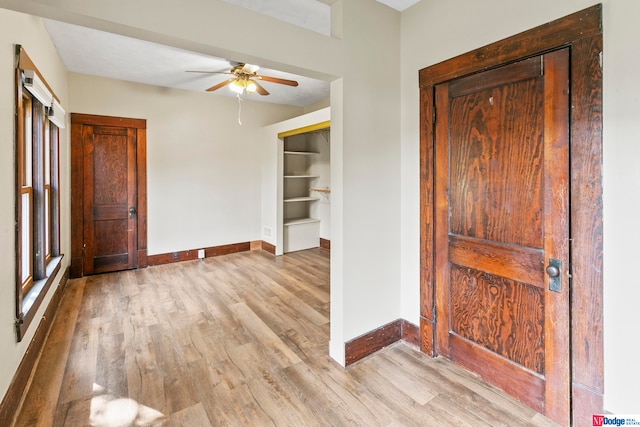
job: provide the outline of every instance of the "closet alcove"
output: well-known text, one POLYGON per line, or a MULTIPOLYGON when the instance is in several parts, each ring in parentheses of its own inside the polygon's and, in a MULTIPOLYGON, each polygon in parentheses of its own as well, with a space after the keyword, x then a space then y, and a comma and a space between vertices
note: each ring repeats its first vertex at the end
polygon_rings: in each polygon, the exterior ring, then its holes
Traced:
POLYGON ((330 164, 330 135, 328 123, 298 130, 295 134, 283 136, 282 184, 283 192, 282 204, 283 253, 313 248, 321 246, 321 239, 329 243, 330 237, 330 205, 331 201, 330 164))

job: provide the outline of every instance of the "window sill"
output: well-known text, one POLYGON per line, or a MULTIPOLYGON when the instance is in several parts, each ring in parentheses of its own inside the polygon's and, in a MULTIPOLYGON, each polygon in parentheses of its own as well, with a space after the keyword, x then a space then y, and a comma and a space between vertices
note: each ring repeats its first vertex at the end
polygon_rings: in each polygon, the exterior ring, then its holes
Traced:
POLYGON ((44 298, 55 279, 60 268, 63 255, 52 258, 46 267, 46 278, 34 282, 34 283, 22 300, 21 308, 21 312, 16 321, 17 337, 19 343, 24 336, 44 298))

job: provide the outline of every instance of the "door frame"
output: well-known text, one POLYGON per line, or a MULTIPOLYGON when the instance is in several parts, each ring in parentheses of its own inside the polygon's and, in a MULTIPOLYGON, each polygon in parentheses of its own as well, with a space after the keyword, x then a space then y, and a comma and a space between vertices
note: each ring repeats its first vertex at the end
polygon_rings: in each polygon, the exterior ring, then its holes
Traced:
POLYGON ((420 93, 420 329, 421 351, 435 357, 435 268, 434 167, 435 126, 436 114, 434 106, 435 85, 564 47, 570 47, 571 86, 570 137, 570 217, 571 267, 570 334, 572 419, 579 424, 579 420, 590 420, 592 414, 602 413, 604 376, 603 367, 603 314, 602 175, 602 5, 597 5, 423 69, 419 71, 420 93))
POLYGON ((146 147, 146 119, 141 119, 114 117, 75 113, 71 113, 71 213, 71 253, 70 278, 78 278, 84 276, 84 254, 83 250, 84 210, 84 154, 82 138, 82 125, 108 126, 132 128, 136 130, 137 145, 136 150, 137 222, 137 239, 136 243, 137 257, 137 268, 144 268, 148 266, 147 253, 147 222, 146 147))

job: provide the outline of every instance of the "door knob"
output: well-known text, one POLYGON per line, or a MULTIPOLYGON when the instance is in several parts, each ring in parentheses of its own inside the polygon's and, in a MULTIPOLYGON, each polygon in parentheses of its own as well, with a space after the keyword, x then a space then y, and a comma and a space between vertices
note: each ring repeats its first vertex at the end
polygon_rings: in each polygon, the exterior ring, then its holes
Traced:
POLYGON ((134 206, 130 206, 132 207, 129 207, 129 218, 134 218, 136 214, 136 208, 134 206))
POLYGON ((560 292, 562 291, 562 280, 561 273, 562 263, 559 259, 550 258, 549 263, 545 270, 549 278, 549 291, 560 292))
POLYGON ((556 266, 550 265, 546 267, 546 273, 547 273, 549 277, 555 277, 559 276, 560 272, 559 270, 556 266))

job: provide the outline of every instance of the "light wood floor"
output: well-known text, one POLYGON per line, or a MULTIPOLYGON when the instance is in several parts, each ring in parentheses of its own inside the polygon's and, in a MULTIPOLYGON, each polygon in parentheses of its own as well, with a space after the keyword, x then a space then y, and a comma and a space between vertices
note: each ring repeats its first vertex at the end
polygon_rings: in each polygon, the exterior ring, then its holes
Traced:
POLYGON ((318 249, 274 257, 261 250, 145 269, 87 277, 70 281, 21 412, 17 415, 16 426, 362 426, 530 426, 553 425, 548 420, 444 359, 430 359, 408 344, 397 343, 345 370, 328 357, 329 323, 329 256, 326 250, 318 249))

